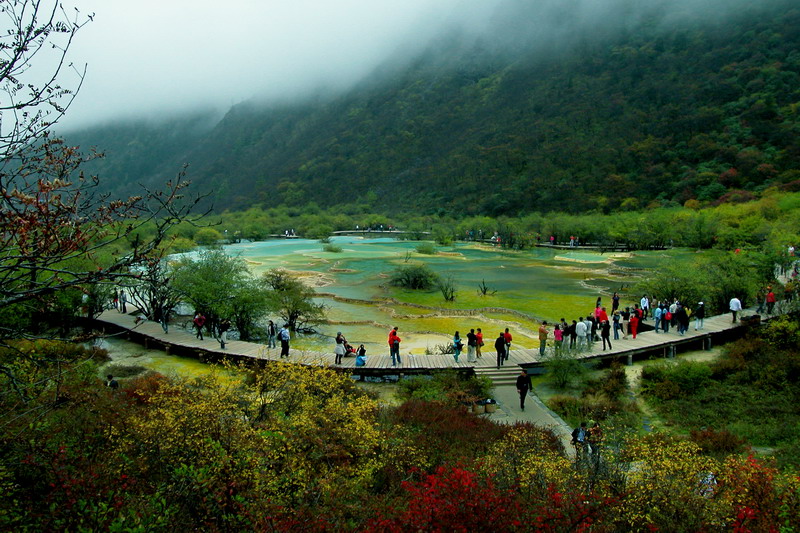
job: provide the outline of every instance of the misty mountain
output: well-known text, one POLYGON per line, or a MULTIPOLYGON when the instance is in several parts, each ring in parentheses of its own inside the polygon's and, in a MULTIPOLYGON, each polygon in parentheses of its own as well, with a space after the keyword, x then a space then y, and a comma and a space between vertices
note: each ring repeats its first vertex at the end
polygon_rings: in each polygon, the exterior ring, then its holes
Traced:
MULTIPOLYGON (((499 12, 492 22, 497 31, 478 35, 455 31, 442 35, 417 56, 387 63, 370 78, 344 94, 320 94, 312 100, 268 105, 252 102, 234 106, 220 119, 209 112, 167 121, 112 125, 66 134, 69 143, 101 148, 107 157, 91 164, 113 194, 134 194, 137 182, 154 187, 170 178, 187 162, 196 190, 208 192, 217 210, 314 202, 322 206, 357 204, 376 210, 500 215, 553 210, 572 211, 630 209, 657 204, 735 200, 772 186, 795 188, 800 180, 800 11, 790 1, 774 0, 701 19, 669 10, 667 2, 627 17, 596 21, 598 30, 589 32, 590 16, 580 25, 539 23, 516 2, 506 2, 517 10, 499 12)), ((619 1, 620 8, 638 3, 619 1)))

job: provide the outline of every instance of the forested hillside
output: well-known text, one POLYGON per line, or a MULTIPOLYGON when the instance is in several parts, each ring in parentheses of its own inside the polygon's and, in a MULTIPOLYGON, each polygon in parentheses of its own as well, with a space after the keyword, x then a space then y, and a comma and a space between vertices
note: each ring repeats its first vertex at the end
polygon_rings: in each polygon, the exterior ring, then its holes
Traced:
MULTIPOLYGON (((443 36, 423 54, 402 67, 388 65, 370 81, 343 95, 320 96, 316 101, 267 107, 248 102, 234 107, 214 127, 198 130, 199 119, 153 128, 131 126, 70 134, 69 142, 105 148, 109 156, 94 168, 114 184, 114 192, 128 192, 130 183, 163 181, 188 161, 191 177, 200 189, 211 191, 217 209, 315 202, 324 205, 358 202, 377 212, 418 212, 492 216, 539 211, 610 211, 676 203, 730 201, 750 197, 770 185, 796 190, 800 185, 800 10, 793 1, 773 0, 715 18, 692 19, 654 11, 634 24, 544 47, 519 37, 515 45, 454 34, 443 36)), ((512 13, 521 26, 525 28, 524 14, 512 13)))

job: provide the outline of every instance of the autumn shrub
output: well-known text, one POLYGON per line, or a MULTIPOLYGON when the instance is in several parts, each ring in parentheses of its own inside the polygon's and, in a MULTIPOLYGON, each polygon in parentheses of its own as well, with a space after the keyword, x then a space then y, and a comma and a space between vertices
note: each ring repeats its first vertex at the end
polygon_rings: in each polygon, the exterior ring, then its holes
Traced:
POLYGON ((409 400, 393 410, 390 420, 392 424, 401 424, 408 427, 412 432, 414 442, 430 460, 430 464, 437 465, 463 460, 474 459, 491 447, 493 442, 503 434, 503 429, 490 420, 473 414, 464 409, 439 402, 428 402, 416 400, 409 400))
POLYGON ((413 376, 401 380, 398 385, 397 396, 402 400, 413 400, 437 401, 457 405, 465 401, 469 403, 476 400, 490 398, 493 385, 491 381, 487 376, 472 375, 467 377, 452 371, 436 372, 430 376, 413 376))
POLYGON ((425 475, 419 482, 404 482, 405 497, 403 503, 385 510, 385 514, 369 523, 365 531, 376 532, 438 531, 462 532, 485 531, 527 531, 530 527, 528 522, 529 516, 523 504, 512 491, 497 489, 491 479, 486 479, 471 471, 457 467, 439 467, 432 473, 425 475))
POLYGON ((110 374, 117 378, 127 378, 145 373, 148 371, 145 367, 138 365, 125 365, 116 363, 107 365, 103 369, 104 374, 110 374))
POLYGON ((703 429, 690 431, 689 437, 691 441, 698 445, 704 454, 711 455, 720 458, 729 454, 742 452, 747 447, 747 441, 724 429, 720 430, 715 430, 708 427, 703 429))
POLYGON ((155 372, 149 372, 135 377, 121 384, 121 391, 134 402, 140 404, 147 404, 150 400, 160 389, 168 384, 168 379, 162 374, 155 372))
POLYGON ((615 508, 618 526, 624 530, 641 531, 651 530, 668 531, 703 531, 710 525, 721 523, 728 509, 718 500, 709 496, 708 487, 704 482, 711 474, 720 472, 720 463, 702 454, 699 446, 689 441, 660 434, 650 434, 643 437, 629 438, 624 445, 619 459, 629 465, 626 480, 626 489, 623 503, 615 508))

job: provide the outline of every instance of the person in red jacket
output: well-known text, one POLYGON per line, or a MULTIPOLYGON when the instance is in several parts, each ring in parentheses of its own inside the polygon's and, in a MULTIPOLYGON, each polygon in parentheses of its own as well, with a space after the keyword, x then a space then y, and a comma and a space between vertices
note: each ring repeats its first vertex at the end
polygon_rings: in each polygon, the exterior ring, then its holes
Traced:
POLYGON ((775 305, 776 301, 776 297, 771 287, 767 287, 768 292, 766 296, 767 310, 767 314, 770 315, 773 313, 773 309, 775 305))
POLYGON ((631 314, 629 323, 631 332, 633 339, 636 339, 639 322, 639 318, 638 313, 635 312, 631 314))
POLYGON ((398 327, 395 326, 391 331, 388 338, 388 342, 390 349, 390 353, 392 360, 392 366, 396 366, 401 363, 400 354, 400 344, 401 340, 397 334, 398 327))

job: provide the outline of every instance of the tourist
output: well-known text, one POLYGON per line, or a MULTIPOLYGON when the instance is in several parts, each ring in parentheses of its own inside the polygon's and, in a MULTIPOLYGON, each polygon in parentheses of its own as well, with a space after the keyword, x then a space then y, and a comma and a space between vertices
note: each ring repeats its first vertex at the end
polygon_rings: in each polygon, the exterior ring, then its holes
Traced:
POLYGON ((107 374, 106 386, 112 389, 113 390, 115 390, 119 388, 119 384, 118 383, 111 374, 107 374))
POLYGON ((729 303, 729 308, 731 312, 732 316, 732 323, 737 323, 737 314, 742 311, 742 305, 739 299, 734 296, 729 303))
POLYGON ((196 329, 196 338, 199 338, 201 341, 204 340, 202 330, 206 320, 206 317, 200 312, 196 310, 193 320, 193 324, 196 329))
POLYGON ((614 340, 619 340, 619 331, 622 327, 620 321, 621 319, 619 311, 615 311, 612 316, 614 336, 614 340))
POLYGON ((628 335, 630 331, 630 317, 631 315, 629 306, 627 307, 621 312, 622 322, 623 340, 626 340, 628 335))
POLYGON ((355 367, 361 367, 366 365, 366 350, 363 344, 361 344, 358 349, 355 362, 355 367))
POLYGON ((125 291, 124 290, 120 290, 119 297, 120 305, 119 312, 125 314, 123 313, 127 313, 127 309, 126 304, 128 300, 127 299, 127 295, 125 291))
POLYGON ((563 338, 564 332, 560 324, 556 324, 553 331, 554 341, 554 345, 555 353, 560 355, 562 353, 563 343, 563 338))
POLYGON ((219 338, 218 338, 221 348, 221 349, 225 349, 225 345, 227 341, 227 333, 231 326, 231 322, 227 319, 223 319, 220 323, 218 327, 219 333, 219 338))
POLYGON ((675 319, 678 325, 678 329, 679 335, 683 336, 688 329, 689 323, 689 319, 688 314, 686 309, 683 305, 679 304, 677 310, 675 314, 675 319))
POLYGON ((119 294, 117 290, 115 289, 113 293, 112 305, 114 309, 118 309, 119 294))
POLYGON ((589 427, 587 431, 586 439, 588 443, 593 465, 596 466, 599 464, 601 447, 603 438, 603 432, 598 422, 589 420, 589 427))
POLYGON ((694 312, 695 322, 695 331, 703 329, 703 323, 705 315, 705 311, 704 302, 700 301, 702 302, 698 302, 698 305, 694 312))
POLYGON ((504 339, 505 337, 505 352, 504 356, 505 360, 509 360, 510 352, 511 345, 513 338, 510 332, 509 333, 509 328, 505 328, 504 339))
POLYGON ((505 356, 505 348, 506 344, 505 340, 505 336, 503 332, 501 332, 495 342, 495 347, 497 355, 497 368, 504 364, 505 356))
POLYGON ((666 303, 662 303, 662 318, 661 323, 663 332, 668 333, 671 324, 672 318, 672 313, 666 303))
POLYGON ((776 301, 776 296, 771 287, 767 287, 768 292, 767 292, 765 300, 766 300, 767 312, 768 315, 772 315, 773 311, 776 301))
POLYGON ((575 326, 575 330, 577 339, 577 346, 580 351, 587 341, 587 327, 586 323, 583 319, 581 316, 575 326))
POLYGON ((619 309, 620 302, 620 298, 617 292, 615 291, 612 296, 612 314, 615 312, 619 309))
POLYGON ((270 319, 267 327, 268 343, 268 348, 276 348, 276 337, 277 333, 275 323, 270 319))
POLYGON ((586 316, 584 320, 586 327, 586 346, 590 350, 594 342, 594 336, 596 333, 596 326, 594 321, 591 316, 586 316))
POLYGON ((400 353, 400 344, 401 340, 397 334, 398 328, 396 325, 390 332, 388 338, 388 342, 390 349, 390 353, 392 360, 392 365, 393 367, 401 364, 400 353))
POLYGON ((279 337, 281 344, 281 349, 280 358, 289 357, 290 343, 290 333, 288 324, 284 324, 279 333, 279 337))
POLYGON ((641 309, 642 313, 641 320, 646 320, 649 315, 650 304, 650 300, 647 295, 643 295, 640 301, 641 309))
POLYGON ((341 332, 338 332, 335 341, 335 346, 334 350, 335 358, 335 365, 340 365, 345 354, 345 339, 341 332))
POLYGON ((457 364, 459 359, 463 345, 460 336, 459 331, 455 331, 452 343, 454 350, 454 359, 457 364))
POLYGON ((607 350, 606 349, 606 343, 609 349, 613 349, 610 340, 610 333, 611 327, 609 322, 610 321, 606 320, 601 323, 601 334, 603 345, 603 351, 607 350))
POLYGON ((540 340, 539 353, 540 357, 544 357, 548 335, 549 332, 547 326, 547 321, 543 321, 539 329, 539 342, 540 340))
POLYGON ((601 306, 600 311, 596 313, 596 318, 599 323, 601 323, 604 321, 609 321, 609 319, 606 308, 601 306))
POLYGON ((655 333, 659 333, 659 326, 660 326, 663 313, 663 306, 659 305, 655 305, 653 313, 654 321, 655 328, 654 329, 655 333))
POLYGON ((632 338, 636 340, 639 321, 639 317, 637 313, 632 313, 629 321, 632 338))
POLYGON ((476 354, 477 352, 477 337, 474 332, 474 327, 467 335, 467 345, 468 351, 467 355, 468 359, 468 362, 472 363, 477 362, 476 354))
POLYGON ((579 427, 574 429, 571 435, 572 436, 571 443, 575 447, 576 457, 576 462, 581 462, 584 458, 588 441, 587 426, 586 422, 581 422, 579 427))
POLYGON ((477 328, 476 337, 477 342, 476 347, 476 354, 477 358, 481 358, 482 356, 481 349, 484 344, 483 336, 481 328, 477 328))
POLYGON ((516 383, 516 387, 520 397, 520 407, 523 412, 525 405, 525 400, 529 390, 531 389, 531 385, 530 378, 527 373, 525 369, 521 369, 520 374, 517 378, 516 383))
POLYGON ((169 309, 165 309, 165 308, 161 306, 159 314, 159 321, 165 334, 168 334, 169 326, 169 309))
POLYGON ((569 346, 570 350, 574 350, 576 347, 576 343, 578 335, 577 330, 577 321, 573 320, 568 329, 569 339, 570 337, 570 342, 569 346))

